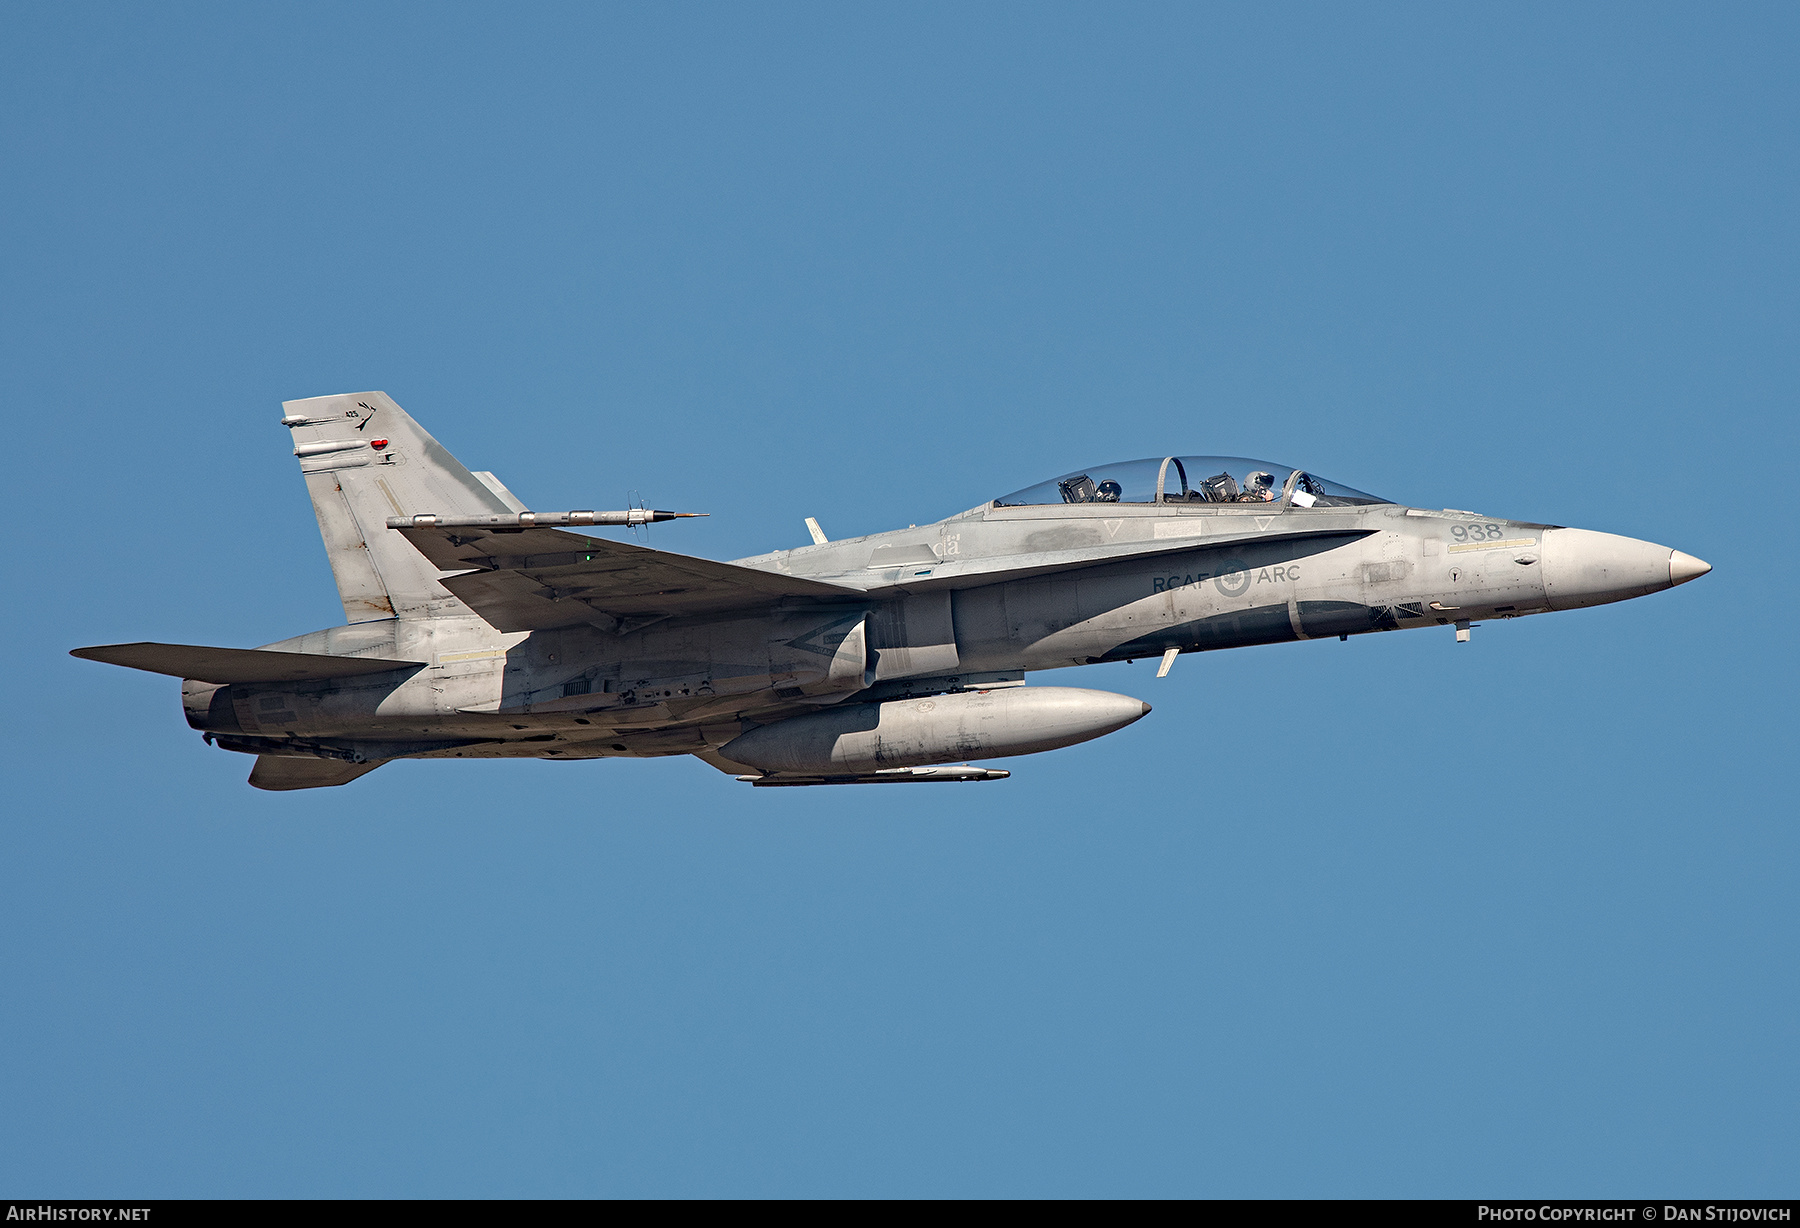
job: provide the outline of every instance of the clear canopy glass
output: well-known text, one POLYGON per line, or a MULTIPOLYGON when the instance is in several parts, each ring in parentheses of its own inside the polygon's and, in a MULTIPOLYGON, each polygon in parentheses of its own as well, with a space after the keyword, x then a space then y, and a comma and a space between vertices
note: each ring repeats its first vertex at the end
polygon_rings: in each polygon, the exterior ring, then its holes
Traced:
POLYGON ((1392 502, 1282 465, 1243 457, 1176 456, 1128 461, 1089 467, 1023 489, 995 500, 997 506, 1021 506, 1066 503, 1184 503, 1271 503, 1280 501, 1291 477, 1295 477, 1293 503, 1305 507, 1359 506, 1392 502))

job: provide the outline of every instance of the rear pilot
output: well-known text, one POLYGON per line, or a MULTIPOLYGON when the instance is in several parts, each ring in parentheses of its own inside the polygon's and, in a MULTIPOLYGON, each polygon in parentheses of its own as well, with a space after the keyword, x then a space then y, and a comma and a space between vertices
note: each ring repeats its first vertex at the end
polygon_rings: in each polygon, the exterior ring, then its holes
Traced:
POLYGON ((1266 471, 1255 471, 1246 476, 1244 491, 1238 501, 1253 502, 1267 502, 1274 501, 1276 497, 1273 487, 1274 476, 1266 471))

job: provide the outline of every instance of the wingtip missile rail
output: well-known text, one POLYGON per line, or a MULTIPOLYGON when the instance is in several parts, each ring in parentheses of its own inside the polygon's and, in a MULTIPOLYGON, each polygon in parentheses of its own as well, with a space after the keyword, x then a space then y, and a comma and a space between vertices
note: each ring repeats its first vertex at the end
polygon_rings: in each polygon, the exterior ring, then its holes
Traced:
POLYGON ((635 508, 621 511, 578 510, 565 512, 528 512, 471 516, 457 516, 430 514, 387 518, 386 525, 391 529, 442 527, 455 528, 510 529, 542 527, 581 526, 623 526, 632 527, 682 518, 706 517, 707 513, 687 513, 635 508))

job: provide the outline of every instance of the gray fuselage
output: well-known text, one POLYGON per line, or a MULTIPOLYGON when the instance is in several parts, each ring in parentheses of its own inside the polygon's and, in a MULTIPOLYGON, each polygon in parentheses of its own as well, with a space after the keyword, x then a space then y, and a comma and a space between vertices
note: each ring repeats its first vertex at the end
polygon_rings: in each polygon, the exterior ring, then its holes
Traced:
POLYGON ((788 599, 758 610, 669 618, 627 631, 586 624, 501 633, 473 614, 383 619, 323 630, 266 647, 285 651, 392 658, 422 664, 394 674, 277 684, 184 684, 188 720, 230 748, 266 752, 278 744, 360 756, 581 758, 706 753, 750 729, 829 705, 1017 685, 1028 671, 1190 652, 1501 619, 1621 600, 1664 589, 1704 571, 1705 565, 1665 546, 1590 531, 1389 504, 1311 507, 1272 502, 1181 505, 1094 503, 979 507, 934 524, 737 560, 740 566, 829 582, 865 596, 835 601, 788 599))

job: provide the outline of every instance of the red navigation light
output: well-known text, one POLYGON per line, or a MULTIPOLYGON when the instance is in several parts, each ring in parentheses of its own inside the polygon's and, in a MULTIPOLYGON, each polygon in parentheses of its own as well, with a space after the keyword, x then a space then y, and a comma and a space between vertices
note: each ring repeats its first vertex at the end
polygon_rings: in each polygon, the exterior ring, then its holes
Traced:
POLYGON ((370 441, 370 446, 376 450, 385 449, 388 445, 389 441, 384 438, 370 441))

